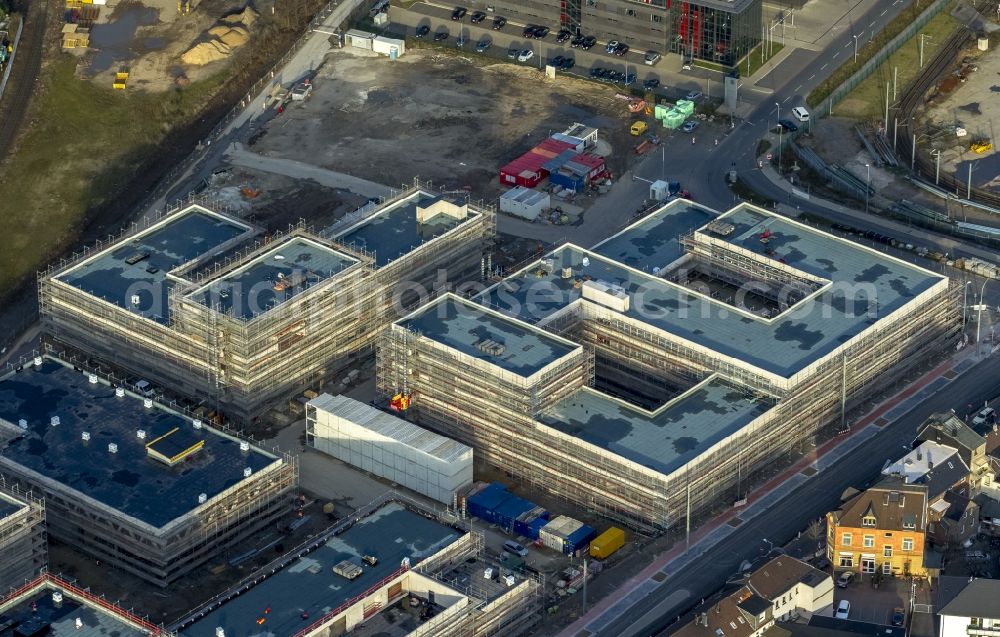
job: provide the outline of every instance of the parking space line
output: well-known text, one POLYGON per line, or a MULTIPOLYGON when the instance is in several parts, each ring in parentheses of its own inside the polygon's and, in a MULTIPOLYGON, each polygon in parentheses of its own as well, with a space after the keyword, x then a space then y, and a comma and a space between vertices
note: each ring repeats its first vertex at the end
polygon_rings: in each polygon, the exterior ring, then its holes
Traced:
POLYGON ((812 75, 807 79, 811 80, 815 78, 815 74, 812 75))
POLYGON ((828 65, 829 64, 824 64, 821 68, 821 70, 824 70, 828 65))
POLYGON ((885 16, 887 12, 887 9, 884 9, 880 15, 880 17, 885 16))
POLYGON ((790 95, 789 97, 786 97, 782 102, 782 103, 786 102, 790 99, 790 95))
POLYGON ((799 86, 795 87, 794 91, 796 91, 796 92, 800 90, 802 85, 800 84, 799 86))
POLYGON ((874 27, 876 23, 877 22, 873 20, 869 25, 869 27, 874 27))
POLYGON ((837 52, 833 55, 833 58, 835 58, 839 56, 839 51, 837 52))

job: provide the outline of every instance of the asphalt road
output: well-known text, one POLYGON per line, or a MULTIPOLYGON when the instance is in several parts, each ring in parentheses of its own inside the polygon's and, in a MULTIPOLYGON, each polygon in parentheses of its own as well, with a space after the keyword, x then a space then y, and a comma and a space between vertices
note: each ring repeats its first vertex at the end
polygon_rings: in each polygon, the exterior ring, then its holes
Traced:
POLYGON ((644 621, 640 624, 621 621, 599 633, 600 637, 649 636, 658 635, 699 599, 710 596, 727 578, 735 573, 743 560, 760 557, 765 537, 780 547, 810 522, 837 506, 840 494, 848 487, 862 485, 877 475, 886 460, 898 456, 903 445, 909 446, 918 427, 930 414, 955 408, 961 411, 967 403, 978 404, 997 395, 996 378, 1000 370, 1000 357, 991 357, 972 368, 948 385, 948 391, 934 394, 888 426, 877 435, 810 479, 783 499, 772 505, 768 511, 744 523, 704 555, 691 561, 670 577, 655 591, 635 604, 626 615, 637 622, 655 608, 659 617, 654 621, 644 621), (690 594, 677 602, 668 601, 680 586, 690 594))
POLYGON ((51 2, 47 0, 29 2, 24 27, 0 108, 0 158, 7 157, 21 131, 32 97, 35 93, 44 50, 45 38, 49 23, 51 2))

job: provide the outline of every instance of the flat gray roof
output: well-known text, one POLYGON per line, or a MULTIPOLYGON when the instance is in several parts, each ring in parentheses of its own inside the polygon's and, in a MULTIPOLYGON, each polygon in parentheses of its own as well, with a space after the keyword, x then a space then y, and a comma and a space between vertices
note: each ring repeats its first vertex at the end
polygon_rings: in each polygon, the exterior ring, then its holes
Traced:
POLYGON ((596 253, 651 274, 654 268, 661 268, 683 255, 684 250, 677 239, 708 223, 718 216, 717 212, 684 199, 677 199, 656 213, 646 217, 617 234, 597 244, 593 249, 596 253))
POLYGON ((181 637, 215 637, 217 627, 222 627, 228 635, 240 637, 291 636, 343 604, 361 594, 398 570, 404 558, 409 558, 413 567, 421 560, 438 552, 459 539, 461 533, 436 521, 408 510, 398 503, 389 503, 315 549, 298 558, 189 626, 180 629, 181 637), (363 568, 363 574, 351 581, 332 572, 332 568, 343 560, 350 560, 363 568), (362 555, 374 555, 379 561, 374 567, 361 563, 362 555))
POLYGON ((44 585, 40 590, 22 600, 16 605, 0 612, 0 626, 4 626, 9 621, 14 623, 10 631, 0 629, 0 634, 4 637, 16 635, 45 635, 49 637, 143 637, 149 635, 148 631, 135 628, 121 619, 108 612, 98 611, 65 595, 58 608, 52 600, 52 592, 57 589, 44 585), (82 628, 76 629, 76 619, 81 619, 82 628), (47 625, 50 630, 43 632, 47 625))
POLYGON ((539 419, 543 424, 619 455, 663 474, 668 474, 704 452, 714 444, 741 429, 771 408, 770 402, 753 398, 730 382, 715 376, 698 385, 652 412, 648 412, 590 388, 583 388, 568 396, 541 415, 539 419))
MULTIPOLYGON (((0 417, 18 429, 19 420, 26 420, 27 429, 6 442, 0 453, 0 461, 20 465, 121 512, 158 528, 199 506, 198 498, 203 492, 210 499, 243 480, 244 467, 256 472, 280 460, 252 446, 244 453, 238 441, 205 427, 195 431, 191 419, 156 406, 146 409, 143 400, 127 393, 119 399, 113 387, 103 383, 91 384, 87 376, 58 361, 46 357, 40 368, 32 365, 0 379, 0 417), (149 457, 145 446, 175 429, 188 440, 205 441, 202 448, 172 467, 149 457), (108 443, 117 443, 117 453, 109 453, 108 443), (138 439, 136 431, 145 430, 146 439, 138 439), (52 416, 59 416, 59 425, 50 425, 52 416), (83 441, 82 432, 89 432, 90 441, 83 441)), ((7 435, 7 427, 0 429, 0 445, 7 435)))
POLYGON ((397 322, 402 327, 473 357, 484 361, 523 377, 529 377, 554 361, 575 351, 582 346, 565 341, 534 327, 487 310, 480 305, 448 294, 424 306, 413 314, 397 322), (487 352, 484 346, 491 341, 499 345, 503 350, 497 354, 487 352))
POLYGON ((206 287, 192 293, 190 297, 200 303, 236 317, 248 320, 273 308, 359 262, 356 258, 335 250, 315 241, 300 237, 291 237, 237 269, 215 280, 206 287))
POLYGON ((407 198, 386 207, 355 225, 346 229, 336 236, 336 240, 343 244, 375 253, 376 266, 382 266, 409 253, 422 244, 442 235, 477 215, 472 209, 468 211, 469 216, 463 220, 443 214, 436 215, 425 223, 417 223, 417 205, 422 203, 426 204, 441 197, 424 192, 417 192, 407 198))
MULTIPOLYGON (((944 277, 777 216, 741 205, 718 218, 736 227, 728 237, 714 237, 814 276, 833 281, 827 289, 798 303, 783 314, 768 320, 735 311, 731 306, 655 276, 638 271, 620 261, 603 256, 604 251, 643 267, 656 267, 656 255, 648 253, 650 230, 656 222, 646 220, 617 235, 613 243, 600 244, 593 251, 566 244, 475 298, 486 305, 534 324, 582 297, 580 281, 590 278, 618 285, 630 296, 630 306, 624 315, 728 357, 733 358, 786 378, 825 356, 945 278, 944 277), (568 265, 573 271, 572 278, 562 279, 561 270, 568 265), (766 243, 759 241, 765 231, 771 232, 766 243), (545 260, 552 260, 551 271, 542 267, 545 260), (635 250, 625 249, 631 242, 635 250)), ((677 255, 668 241, 662 266, 668 265, 677 255)), ((676 208, 667 208, 653 215, 673 214, 676 208)))
POLYGON ((165 275, 177 267, 195 259, 252 230, 250 226, 236 222, 223 216, 195 206, 175 214, 137 235, 60 274, 56 278, 97 297, 151 319, 166 323, 169 311, 168 297, 172 284, 165 275), (132 303, 132 295, 139 295, 138 305, 132 303), (148 255, 129 265, 128 260, 134 260, 143 255, 148 255))

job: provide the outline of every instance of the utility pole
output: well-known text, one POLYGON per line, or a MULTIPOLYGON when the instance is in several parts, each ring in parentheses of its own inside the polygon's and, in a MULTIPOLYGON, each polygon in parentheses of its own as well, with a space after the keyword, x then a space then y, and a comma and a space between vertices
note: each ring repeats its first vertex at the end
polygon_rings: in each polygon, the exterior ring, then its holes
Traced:
POLYGON ((940 163, 940 159, 941 151, 937 148, 934 152, 936 159, 935 186, 939 184, 940 163))
POLYGON ((689 471, 685 474, 687 475, 686 500, 686 543, 685 553, 690 549, 691 512, 691 498, 690 477, 689 471))
POLYGON ((588 568, 588 558, 585 553, 583 560, 583 579, 582 602, 582 610, 584 615, 586 613, 587 603, 587 590, 588 568))
POLYGON ((967 199, 971 199, 971 185, 972 165, 971 161, 968 165, 967 191, 967 199))
POLYGON ((842 358, 842 371, 841 394, 840 432, 845 431, 846 411, 846 393, 847 371, 847 365, 846 367, 847 358, 845 353, 842 358))
POLYGON ((921 70, 923 66, 924 52, 924 38, 925 36, 922 32, 919 37, 919 67, 921 70))
POLYGON ((898 118, 894 117, 894 124, 893 145, 893 149, 895 153, 897 145, 898 122, 898 118))
POLYGON ((885 109, 885 115, 884 122, 888 123, 889 101, 889 86, 887 82, 886 88, 885 109))
POLYGON ((916 134, 914 133, 912 137, 911 161, 911 172, 913 172, 915 168, 915 164, 916 142, 916 134))
POLYGON ((893 102, 895 102, 897 98, 897 89, 898 71, 898 67, 894 65, 893 80, 893 102))

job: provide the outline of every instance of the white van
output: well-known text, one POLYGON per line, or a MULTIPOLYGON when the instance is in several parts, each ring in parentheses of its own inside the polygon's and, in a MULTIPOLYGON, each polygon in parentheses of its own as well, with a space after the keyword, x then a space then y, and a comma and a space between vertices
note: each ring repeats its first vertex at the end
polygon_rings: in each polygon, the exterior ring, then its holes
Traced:
POLYGON ((523 546, 516 542, 508 540, 504 542, 504 549, 508 552, 514 555, 521 557, 526 557, 528 554, 528 550, 523 546))
POLYGON ((801 122, 806 122, 810 120, 810 115, 808 111, 803 107, 794 107, 792 111, 793 116, 801 122))

